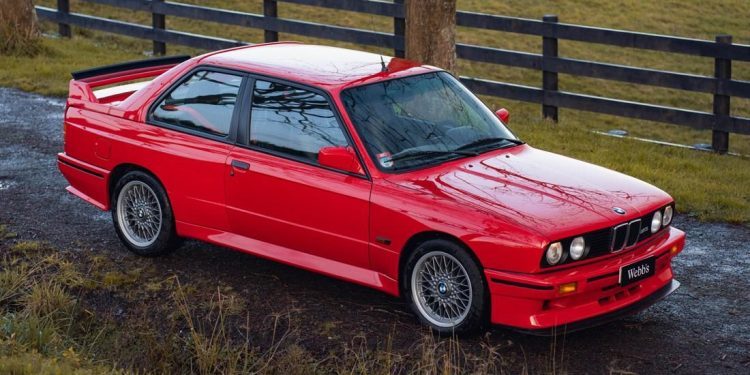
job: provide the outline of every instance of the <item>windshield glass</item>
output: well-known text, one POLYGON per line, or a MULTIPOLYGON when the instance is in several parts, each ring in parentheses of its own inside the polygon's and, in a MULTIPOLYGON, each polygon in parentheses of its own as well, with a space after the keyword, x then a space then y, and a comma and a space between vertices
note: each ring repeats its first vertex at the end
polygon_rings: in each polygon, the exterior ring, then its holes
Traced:
POLYGON ((435 164, 448 160, 477 154, 501 147, 513 146, 520 143, 517 139, 487 107, 452 76, 445 72, 437 72, 386 81, 344 90, 341 95, 343 103, 369 154, 380 168, 386 170, 400 170, 435 164))

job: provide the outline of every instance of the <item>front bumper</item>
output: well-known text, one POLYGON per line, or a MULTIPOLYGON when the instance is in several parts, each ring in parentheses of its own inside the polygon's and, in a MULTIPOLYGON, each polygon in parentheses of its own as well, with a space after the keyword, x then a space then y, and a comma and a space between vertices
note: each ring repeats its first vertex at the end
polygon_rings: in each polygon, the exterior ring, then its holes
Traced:
POLYGON ((543 334, 570 332, 605 323, 646 308, 674 291, 680 284, 673 279, 671 261, 684 247, 685 233, 672 227, 632 249, 578 266, 535 274, 528 274, 489 270, 485 272, 491 295, 491 320, 493 324, 508 326, 528 333, 543 334), (640 281, 624 286, 619 285, 619 271, 621 267, 649 258, 656 257, 656 269, 653 275, 640 281), (576 283, 576 291, 568 293, 560 293, 560 285, 576 283))
POLYGON ((534 329, 516 329, 517 331, 528 334, 542 336, 551 336, 570 333, 602 325, 641 311, 649 307, 677 290, 680 286, 679 280, 671 280, 669 283, 660 289, 644 298, 624 307, 606 314, 600 315, 566 324, 562 327, 557 327, 534 329))

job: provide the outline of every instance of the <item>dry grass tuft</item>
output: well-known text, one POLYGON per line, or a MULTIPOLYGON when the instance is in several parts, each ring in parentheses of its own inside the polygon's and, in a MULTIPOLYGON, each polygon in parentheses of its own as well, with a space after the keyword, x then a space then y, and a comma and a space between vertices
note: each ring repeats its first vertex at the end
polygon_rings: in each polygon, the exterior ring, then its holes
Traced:
POLYGON ((12 300, 21 295, 23 286, 27 281, 29 276, 32 272, 27 264, 21 264, 14 267, 10 267, 0 270, 0 306, 4 303, 12 300))
POLYGON ((75 300, 65 289, 62 285, 57 282, 44 280, 33 284, 28 293, 22 298, 22 302, 28 313, 34 315, 42 317, 69 317, 75 305, 75 300))
POLYGON ((0 225, 0 240, 4 240, 14 238, 18 235, 17 234, 10 231, 6 225, 0 225))
POLYGON ((62 374, 71 375, 83 375, 124 374, 124 372, 96 366, 94 367, 83 367, 75 361, 64 358, 60 359, 46 357, 36 352, 27 352, 10 355, 0 355, 0 373, 4 374, 23 375, 58 375, 62 374))
POLYGON ((41 49, 37 19, 32 0, 4 0, 0 9, 0 54, 6 54, 32 56, 37 54, 41 49))
POLYGON ((21 253, 34 252, 39 252, 48 248, 47 244, 39 241, 21 241, 12 246, 11 249, 12 251, 21 253))
POLYGON ((118 271, 112 271, 105 273, 102 277, 102 285, 107 288, 113 290, 131 285, 137 281, 139 276, 138 270, 134 270, 126 273, 118 271))
POLYGON ((55 277, 55 281, 67 287, 74 287, 83 286, 87 280, 80 272, 75 264, 58 253, 55 253, 43 259, 43 263, 47 266, 51 268, 56 272, 55 277))
POLYGON ((178 280, 176 280, 177 288, 173 296, 179 315, 185 322, 189 331, 184 340, 186 345, 190 348, 192 361, 195 365, 196 372, 200 374, 222 373, 227 374, 243 374, 252 371, 255 363, 255 354, 249 344, 236 346, 232 345, 227 325, 226 318, 227 299, 222 294, 219 289, 210 302, 209 310, 206 317, 202 319, 198 317, 192 303, 188 301, 187 293, 182 287, 178 280))

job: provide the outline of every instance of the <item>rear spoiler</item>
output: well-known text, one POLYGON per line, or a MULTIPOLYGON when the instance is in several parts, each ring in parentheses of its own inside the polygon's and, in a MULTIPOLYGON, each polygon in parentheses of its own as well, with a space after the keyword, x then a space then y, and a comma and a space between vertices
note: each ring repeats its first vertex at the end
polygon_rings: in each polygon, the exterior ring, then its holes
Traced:
POLYGON ((158 76, 175 66, 190 59, 190 56, 170 56, 122 63, 78 71, 71 73, 72 77, 69 87, 69 99, 102 104, 112 103, 126 98, 139 87, 143 86, 148 83, 143 81, 140 85, 126 85, 129 81, 141 80, 158 76), (115 88, 94 92, 93 88, 117 85, 121 90, 115 88))
POLYGON ((121 72, 146 68, 150 68, 167 65, 177 65, 191 58, 189 55, 181 55, 179 56, 171 56, 121 63, 72 72, 71 75, 74 80, 83 80, 89 78, 121 72))

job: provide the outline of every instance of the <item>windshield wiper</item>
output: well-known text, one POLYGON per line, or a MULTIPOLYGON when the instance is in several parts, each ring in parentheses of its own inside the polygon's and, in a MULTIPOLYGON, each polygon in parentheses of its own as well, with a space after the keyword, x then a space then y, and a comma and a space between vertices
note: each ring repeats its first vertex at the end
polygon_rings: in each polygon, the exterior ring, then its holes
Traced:
POLYGON ((459 151, 492 145, 502 142, 507 142, 511 143, 515 145, 520 145, 526 143, 518 139, 499 137, 490 137, 488 138, 482 138, 463 145, 455 149, 455 151, 459 151))
POLYGON ((401 152, 394 155, 390 157, 390 161, 394 162, 400 160, 433 156, 457 155, 466 156, 475 156, 479 154, 473 151, 451 150, 412 150, 414 151, 401 152))

